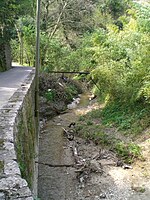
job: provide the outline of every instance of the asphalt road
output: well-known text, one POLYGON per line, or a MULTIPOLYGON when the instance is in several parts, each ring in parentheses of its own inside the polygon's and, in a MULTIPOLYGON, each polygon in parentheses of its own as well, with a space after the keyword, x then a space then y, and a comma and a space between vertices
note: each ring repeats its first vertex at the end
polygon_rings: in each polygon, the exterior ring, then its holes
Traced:
POLYGON ((0 72, 0 110, 3 107, 14 93, 24 81, 29 74, 32 70, 32 68, 30 67, 26 67, 16 66, 18 67, 14 67, 8 71, 4 72, 0 72))

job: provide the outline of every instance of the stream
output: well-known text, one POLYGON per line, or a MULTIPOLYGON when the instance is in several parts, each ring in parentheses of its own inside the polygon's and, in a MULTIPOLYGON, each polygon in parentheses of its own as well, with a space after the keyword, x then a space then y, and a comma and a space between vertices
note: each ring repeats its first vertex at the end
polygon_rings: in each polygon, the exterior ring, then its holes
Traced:
POLYGON ((83 115, 93 109, 99 108, 97 102, 89 102, 87 94, 81 96, 80 104, 74 109, 70 110, 66 113, 59 115, 48 121, 47 121, 41 131, 39 141, 39 165, 38 188, 38 196, 40 200, 98 200, 102 199, 119 200, 150 200, 150 183, 149 176, 145 177, 141 176, 141 170, 138 175, 138 169, 142 170, 142 168, 138 168, 136 164, 135 168, 125 170, 121 167, 116 167, 116 157, 114 153, 104 150, 99 146, 94 144, 92 141, 88 142, 83 139, 76 136, 74 139, 70 140, 64 135, 64 129, 67 130, 70 124, 77 121, 80 115, 83 115), (78 154, 78 162, 75 156, 73 149, 74 144, 77 148, 78 154), (99 159, 95 156, 101 151, 101 156, 99 159))
MULTIPOLYGON (((72 110, 67 113, 54 117, 52 120, 48 121, 41 132, 39 141, 39 185, 38 189, 39 193, 39 198, 42 200, 56 200, 75 199, 75 189, 74 184, 75 186, 77 181, 76 178, 75 169, 73 168, 74 164, 74 159, 72 154, 72 150, 69 146, 69 142, 67 140, 64 136, 62 127, 66 129, 71 122, 75 122, 78 118, 77 113, 76 115, 76 110, 72 110)), ((88 102, 87 95, 82 95, 79 107, 87 106, 88 102)))

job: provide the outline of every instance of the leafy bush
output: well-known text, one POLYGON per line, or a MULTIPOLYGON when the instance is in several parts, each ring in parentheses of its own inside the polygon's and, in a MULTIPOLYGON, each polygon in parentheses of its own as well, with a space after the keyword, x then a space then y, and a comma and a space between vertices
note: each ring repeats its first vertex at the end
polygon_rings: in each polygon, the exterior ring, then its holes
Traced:
POLYGON ((144 98, 149 99, 148 94, 149 96, 149 81, 147 77, 149 77, 150 69, 149 71, 150 61, 149 55, 150 51, 150 43, 149 36, 143 32, 138 32, 138 22, 131 17, 130 21, 126 25, 122 31, 116 31, 113 26, 109 26, 109 32, 102 32, 106 35, 103 40, 100 33, 98 33, 99 37, 94 34, 91 36, 93 43, 91 47, 94 52, 93 59, 97 65, 92 71, 92 77, 99 86, 100 90, 99 95, 106 97, 109 95, 110 100, 118 101, 127 102, 133 103, 140 99, 144 98), (96 39, 100 37, 100 41, 96 39))

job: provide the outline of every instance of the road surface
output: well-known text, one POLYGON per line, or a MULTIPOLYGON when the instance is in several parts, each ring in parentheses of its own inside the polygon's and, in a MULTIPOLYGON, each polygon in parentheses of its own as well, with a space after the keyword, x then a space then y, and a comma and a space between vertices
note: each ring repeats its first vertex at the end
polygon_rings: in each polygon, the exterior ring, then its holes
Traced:
POLYGON ((17 66, 5 72, 0 72, 0 109, 7 103, 10 98, 19 87, 21 85, 32 70, 32 68, 30 67, 25 67, 17 66))

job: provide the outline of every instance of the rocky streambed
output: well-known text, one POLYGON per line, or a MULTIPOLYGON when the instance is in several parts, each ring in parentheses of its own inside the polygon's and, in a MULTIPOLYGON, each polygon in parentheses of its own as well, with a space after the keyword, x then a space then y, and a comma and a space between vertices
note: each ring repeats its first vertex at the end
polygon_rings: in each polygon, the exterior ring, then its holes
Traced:
MULTIPOLYGON (((139 162, 130 167, 123 167, 117 164, 118 160, 114 153, 99 146, 94 144, 92 141, 88 141, 79 137, 74 128, 75 123, 81 115, 83 115, 89 111, 98 108, 98 104, 95 102, 89 102, 89 98, 88 95, 82 95, 80 102, 77 107, 63 114, 58 115, 46 122, 41 130, 39 141, 39 166, 38 189, 38 195, 41 200, 97 200, 101 199, 120 200, 150 200, 150 181, 149 177, 150 175, 148 170, 150 165, 150 152, 149 148, 150 144, 147 140, 147 149, 143 150, 145 152, 147 159, 143 162, 139 162)), ((142 147, 145 147, 144 143, 142 147)))

